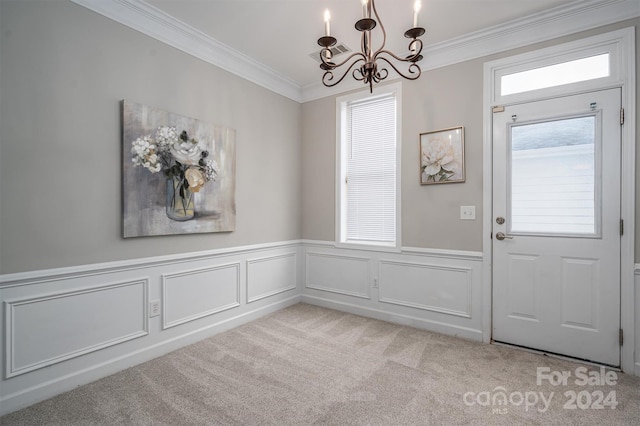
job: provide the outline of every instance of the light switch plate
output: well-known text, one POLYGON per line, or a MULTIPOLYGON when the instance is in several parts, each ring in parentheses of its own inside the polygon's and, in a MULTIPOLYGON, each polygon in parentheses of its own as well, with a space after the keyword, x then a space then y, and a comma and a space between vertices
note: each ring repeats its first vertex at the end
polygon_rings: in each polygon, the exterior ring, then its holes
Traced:
POLYGON ((476 218, 476 206, 460 206, 460 219, 463 220, 475 220, 476 218))

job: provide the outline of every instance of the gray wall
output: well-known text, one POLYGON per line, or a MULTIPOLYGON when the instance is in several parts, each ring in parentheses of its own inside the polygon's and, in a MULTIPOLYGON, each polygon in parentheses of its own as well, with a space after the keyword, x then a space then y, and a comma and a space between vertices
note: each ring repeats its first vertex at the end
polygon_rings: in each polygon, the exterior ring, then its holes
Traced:
MULTIPOLYGON (((335 230, 335 97, 329 97, 301 105, 221 70, 67 1, 0 1, 0 274, 296 239, 334 240, 335 230), (237 230, 231 233, 121 239, 121 178, 120 99, 126 99, 237 129, 237 230)), ((561 39, 426 72, 418 82, 403 82, 402 239, 403 246, 481 251, 482 242, 482 65, 489 60, 632 25, 639 26, 640 20, 635 19, 561 39), (466 183, 419 186, 418 133, 458 125, 465 125, 466 183), (477 221, 459 221, 459 205, 476 205, 477 221)), ((636 240, 636 259, 640 259, 640 226, 636 240)), ((636 213, 640 218, 640 196, 636 213)))
MULTIPOLYGON (((487 61, 636 25, 636 53, 640 45, 640 19, 633 19, 571 36, 425 72, 418 81, 403 81, 402 163, 402 245, 408 247, 482 251, 483 109, 483 64, 487 61), (420 186, 419 181, 419 133, 459 125, 465 126, 465 149, 466 183, 420 186), (475 205, 477 220, 473 221, 460 221, 459 216, 459 205, 475 205)), ((335 105, 335 96, 304 103, 302 113, 303 126, 302 151, 303 166, 302 229, 303 238, 334 241, 335 227, 335 105)), ((636 230, 636 261, 640 260, 640 226, 636 230)), ((636 224, 640 218, 640 197, 636 196, 636 224)), ((640 177, 635 185, 640 195, 640 177)), ((636 111, 640 122, 640 108, 636 107, 636 111)), ((640 159, 640 148, 636 155, 640 159)), ((636 67, 640 71, 640 61, 636 67)), ((638 52, 635 59, 640 59, 638 52)))
POLYGON ((0 142, 0 273, 9 273, 288 240, 301 238, 300 177, 301 105, 228 73, 67 1, 2 1, 0 5, 0 142), (237 231, 229 233, 128 239, 121 238, 121 135, 120 102, 123 98, 212 123, 236 129, 237 159, 236 193, 237 231))
MULTIPOLYGON (((481 251, 482 214, 482 63, 474 61, 430 71, 414 82, 403 81, 402 130, 402 245, 408 247, 436 248, 481 251), (466 183, 420 186, 419 159, 419 134, 427 131, 452 127, 464 124, 465 135, 466 183), (476 205, 477 221, 459 221, 459 205, 476 205), (474 73, 479 63, 480 74, 474 73)), ((335 112, 336 104, 335 97, 329 97, 303 104, 303 197, 302 201, 303 219, 303 238, 317 240, 333 240, 335 236, 335 112)))

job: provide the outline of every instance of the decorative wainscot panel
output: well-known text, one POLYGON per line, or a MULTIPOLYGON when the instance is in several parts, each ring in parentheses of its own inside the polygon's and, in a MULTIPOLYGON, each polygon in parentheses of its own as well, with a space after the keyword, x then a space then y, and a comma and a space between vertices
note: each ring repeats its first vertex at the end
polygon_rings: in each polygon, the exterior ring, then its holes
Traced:
POLYGON ((118 282, 63 291, 39 293, 4 301, 6 358, 5 377, 8 378, 52 365, 144 336, 148 335, 148 323, 146 306, 148 297, 148 279, 139 279, 125 282, 118 282), (69 315, 70 312, 84 313, 84 315, 69 315))
POLYGON ((252 303, 269 297, 277 294, 296 289, 298 280, 297 273, 298 268, 297 263, 297 252, 286 253, 247 260, 247 303, 252 303))
POLYGON ((202 232, 225 232, 235 230, 235 130, 204 123, 198 120, 123 100, 122 104, 123 120, 123 237, 131 237, 202 232))
POLYGON ((163 329, 169 328, 240 306, 240 263, 227 264, 162 275, 163 313, 163 329))

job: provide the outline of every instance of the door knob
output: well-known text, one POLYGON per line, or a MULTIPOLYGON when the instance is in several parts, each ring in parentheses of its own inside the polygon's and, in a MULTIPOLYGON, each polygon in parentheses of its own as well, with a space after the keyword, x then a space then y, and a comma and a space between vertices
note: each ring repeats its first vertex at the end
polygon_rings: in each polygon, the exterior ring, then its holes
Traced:
POLYGON ((496 239, 501 241, 505 239, 513 239, 513 237, 509 236, 502 232, 498 232, 497 234, 496 232, 496 239))

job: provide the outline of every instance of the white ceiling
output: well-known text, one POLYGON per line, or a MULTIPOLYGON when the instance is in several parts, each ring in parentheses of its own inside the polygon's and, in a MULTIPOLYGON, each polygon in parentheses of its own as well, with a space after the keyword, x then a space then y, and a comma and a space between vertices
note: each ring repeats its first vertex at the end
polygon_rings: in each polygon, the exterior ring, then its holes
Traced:
MULTIPOLYGON (((355 22, 362 14, 361 0, 146 0, 152 5, 182 22, 201 31, 222 43, 285 76, 298 86, 303 87, 319 82, 322 74, 317 62, 310 58, 309 54, 320 49, 316 41, 324 33, 323 14, 325 9, 330 9, 332 17, 331 24, 332 35, 352 49, 358 49, 360 44, 359 32, 354 29, 355 22)), ((427 32, 422 38, 426 48, 436 43, 440 43, 573 2, 575 0, 422 0, 422 10, 420 14, 420 25, 426 28, 427 32)), ((377 0, 376 4, 381 20, 387 31, 387 48, 397 54, 404 54, 408 49, 408 41, 402 34, 412 26, 414 0, 377 0)))
MULTIPOLYGON (((360 34, 353 25, 362 15, 361 0, 69 0, 145 34, 184 52, 298 102, 305 102, 362 87, 362 83, 348 78, 334 88, 324 87, 321 82, 323 73, 310 54, 320 50, 316 40, 324 34, 323 14, 325 9, 332 11, 331 33, 352 50, 359 50, 360 34)), ((428 31, 422 38, 424 44, 422 70, 429 70, 559 37, 640 16, 640 0, 423 0, 419 23, 428 31)), ((412 25, 414 0, 377 0, 379 16, 387 31, 387 49, 401 56, 408 52, 408 40, 402 35, 412 25)), ((378 47, 382 39, 377 27, 374 31, 374 48, 378 47)), ((398 77, 390 71, 390 79, 398 77)))

